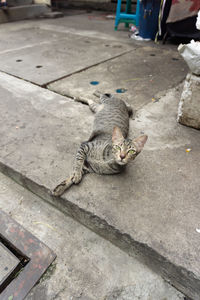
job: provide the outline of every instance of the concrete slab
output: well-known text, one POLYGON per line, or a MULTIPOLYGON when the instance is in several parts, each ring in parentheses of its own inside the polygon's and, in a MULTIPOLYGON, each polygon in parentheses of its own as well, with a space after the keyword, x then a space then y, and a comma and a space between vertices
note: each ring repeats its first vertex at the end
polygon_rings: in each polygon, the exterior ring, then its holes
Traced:
POLYGON ((157 275, 142 264, 136 259, 129 256, 109 242, 103 239, 94 233, 65 215, 36 196, 15 183, 10 179, 0 173, 0 207, 46 244, 54 250, 57 255, 56 260, 39 282, 26 298, 26 300, 64 300, 97 300, 101 299, 110 300, 140 300, 138 299, 147 300, 151 299, 158 300, 184 300, 184 296, 173 288, 157 275))
POLYGON ((52 198, 48 192, 69 174, 71 170, 76 149, 81 141, 85 140, 89 136, 93 117, 87 106, 76 103, 56 94, 5 74, 1 74, 0 81, 1 96, 0 105, 2 116, 0 123, 1 144, 0 149, 0 169, 20 183, 71 216, 114 243, 132 255, 136 254, 147 264, 161 274, 175 286, 193 299, 198 300, 200 292, 199 243, 198 233, 199 223, 199 178, 200 174, 199 155, 200 140, 198 131, 182 126, 176 122, 177 109, 180 91, 171 90, 159 102, 151 103, 138 112, 135 121, 131 122, 131 136, 143 131, 149 135, 149 141, 143 152, 124 174, 113 176, 99 176, 94 174, 86 176, 80 185, 74 186, 61 198, 52 198), (192 148, 191 152, 186 152, 185 148, 192 148))
POLYGON ((149 45, 138 48, 131 52, 107 62, 98 65, 82 72, 60 80, 48 85, 48 88, 60 94, 81 99, 92 99, 96 100, 96 98, 93 94, 95 90, 99 90, 105 93, 109 93, 116 94, 116 91, 120 89, 125 90, 125 93, 118 94, 123 99, 127 101, 136 110, 153 100, 158 100, 161 95, 159 93, 177 85, 184 80, 188 70, 188 68, 179 54, 171 50, 162 49, 159 47, 156 48, 149 45), (91 85, 90 82, 95 80, 100 83, 97 85, 91 85))
MULTIPOLYGON (((59 33, 70 33, 85 37, 104 39, 112 41, 115 41, 138 47, 144 46, 144 44, 144 42, 136 41, 129 38, 129 31, 121 24, 122 28, 116 32, 114 29, 114 24, 115 20, 107 17, 111 14, 107 12, 98 11, 94 11, 87 14, 85 10, 75 10, 67 9, 64 18, 58 19, 43 19, 18 21, 13 28, 13 24, 9 23, 4 24, 0 26, 0 32, 12 30, 18 30, 28 28, 32 30, 31 28, 38 28, 38 29, 51 31, 59 33)), ((165 49, 171 49, 177 52, 177 46, 170 44, 165 44, 165 49)), ((164 47, 161 45, 157 45, 152 41, 148 41, 150 42, 145 42, 145 44, 149 44, 154 47, 164 47)), ((17 44, 17 38, 16 41, 17 44)))
POLYGON ((82 10, 83 14, 78 10, 70 10, 66 9, 67 16, 59 20, 40 20, 39 27, 44 29, 61 31, 64 32, 68 32, 84 36, 92 37, 100 39, 114 40, 120 42, 118 41, 124 42, 130 44, 134 44, 140 46, 144 44, 140 42, 135 42, 128 37, 129 33, 127 29, 122 25, 122 29, 117 31, 114 30, 114 26, 115 18, 110 18, 106 17, 112 15, 114 17, 116 15, 108 12, 96 11, 91 11, 89 14, 82 10))
MULTIPOLYGON (((58 41, 66 37, 66 34, 61 32, 57 32, 50 30, 43 30, 39 28, 36 26, 25 26, 21 27, 21 26, 17 27, 18 23, 17 24, 13 29, 13 25, 12 23, 12 27, 4 25, 7 28, 2 28, 2 26, 0 26, 1 43, 0 46, 0 54, 5 54, 14 51, 18 51, 31 48, 32 47, 36 46, 40 46, 44 44, 47 44, 58 41)), ((11 24, 6 24, 9 25, 11 24)))
MULTIPOLYGON (((86 14, 85 11, 77 11, 67 10, 67 12, 74 16, 70 16, 57 20, 58 19, 53 20, 41 19, 17 22, 14 27, 12 23, 7 23, 3 25, 0 25, 1 43, 0 47, 1 52, 9 50, 11 51, 20 48, 28 46, 33 46, 39 44, 43 41, 48 41, 57 40, 64 37, 69 33, 74 34, 79 36, 102 39, 110 40, 120 42, 124 42, 133 46, 134 48, 135 43, 127 37, 128 33, 117 31, 119 32, 114 31, 112 27, 112 22, 108 19, 105 18, 105 12, 104 15, 104 19, 98 22, 99 25, 97 26, 95 17, 93 19, 94 14, 86 14), (80 16, 81 12, 85 15, 80 16), (74 15, 75 13, 79 16, 74 15)), ((138 46, 142 44, 140 43, 138 46)))
MULTIPOLYGON (((67 9, 68 16, 58 20, 41 20, 37 23, 40 28, 65 32, 69 32, 75 34, 102 39, 113 40, 127 44, 133 45, 138 47, 142 47, 147 44, 157 47, 174 50, 177 53, 177 44, 166 43, 165 46, 157 44, 153 41, 143 42, 145 41, 137 41, 130 38, 129 39, 130 33, 123 23, 120 24, 117 31, 114 30, 115 24, 115 13, 103 11, 99 11, 95 10, 87 13, 80 14, 81 10, 73 10, 67 9)), ((124 8, 125 11, 125 5, 124 8)), ((84 12, 84 10, 81 11, 84 12)))
POLYGON ((4 52, 4 59, 0 61, 0 70, 13 75, 35 83, 40 85, 44 85, 59 78, 70 75, 75 72, 78 72, 91 66, 118 56, 128 52, 132 49, 128 46, 110 41, 104 41, 92 38, 92 39, 79 36, 68 33, 63 39, 38 44, 32 47, 22 47, 24 48, 11 51, 4 52))

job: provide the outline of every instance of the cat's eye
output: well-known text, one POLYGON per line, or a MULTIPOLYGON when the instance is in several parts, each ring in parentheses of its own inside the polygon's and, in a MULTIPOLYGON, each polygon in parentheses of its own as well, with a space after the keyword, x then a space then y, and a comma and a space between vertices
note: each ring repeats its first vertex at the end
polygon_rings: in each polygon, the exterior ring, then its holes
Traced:
POLYGON ((116 145, 115 145, 112 147, 116 150, 121 150, 120 146, 116 145))
POLYGON ((127 152, 130 154, 135 154, 136 152, 136 151, 132 149, 127 152))

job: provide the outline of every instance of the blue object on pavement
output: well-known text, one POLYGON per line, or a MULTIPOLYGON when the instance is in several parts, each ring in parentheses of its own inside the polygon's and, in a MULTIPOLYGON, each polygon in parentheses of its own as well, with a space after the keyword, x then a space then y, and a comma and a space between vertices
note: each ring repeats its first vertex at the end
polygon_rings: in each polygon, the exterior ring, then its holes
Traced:
POLYGON ((93 85, 98 85, 100 83, 97 81, 91 81, 90 84, 93 85))

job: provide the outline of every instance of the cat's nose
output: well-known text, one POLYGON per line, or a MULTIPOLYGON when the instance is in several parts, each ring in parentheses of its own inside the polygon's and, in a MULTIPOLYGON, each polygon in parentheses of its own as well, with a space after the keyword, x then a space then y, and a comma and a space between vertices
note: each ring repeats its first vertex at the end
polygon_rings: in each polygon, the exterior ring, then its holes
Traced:
POLYGON ((121 152, 120 157, 122 160, 124 159, 126 155, 122 153, 121 152))

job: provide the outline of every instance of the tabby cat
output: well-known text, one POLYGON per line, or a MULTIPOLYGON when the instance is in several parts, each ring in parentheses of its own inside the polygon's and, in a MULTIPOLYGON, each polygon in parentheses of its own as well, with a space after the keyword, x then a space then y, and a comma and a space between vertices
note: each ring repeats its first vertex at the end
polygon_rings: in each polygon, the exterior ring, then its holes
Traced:
POLYGON ((123 101, 109 94, 100 94, 100 100, 101 104, 98 104, 91 100, 85 100, 92 112, 94 112, 95 116, 92 133, 88 141, 81 144, 76 156, 74 168, 72 175, 56 187, 53 191, 53 196, 60 196, 73 184, 78 184, 81 180, 84 174, 88 173, 109 174, 115 174, 121 172, 125 167, 129 161, 134 160, 137 155, 141 152, 147 140, 147 136, 145 135, 140 136, 132 140, 127 138, 129 127, 129 117, 133 110, 123 101))

